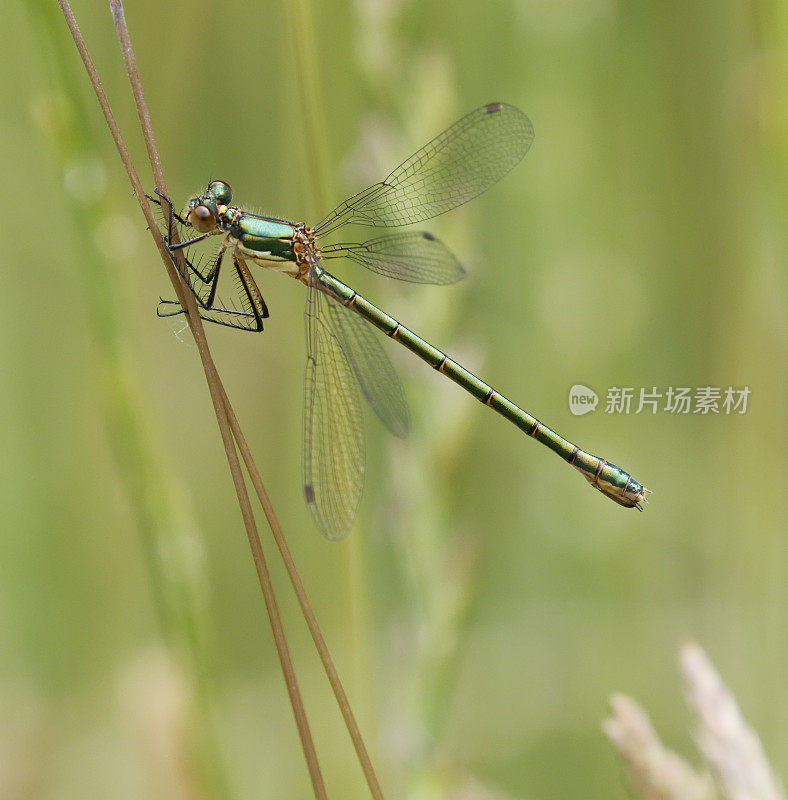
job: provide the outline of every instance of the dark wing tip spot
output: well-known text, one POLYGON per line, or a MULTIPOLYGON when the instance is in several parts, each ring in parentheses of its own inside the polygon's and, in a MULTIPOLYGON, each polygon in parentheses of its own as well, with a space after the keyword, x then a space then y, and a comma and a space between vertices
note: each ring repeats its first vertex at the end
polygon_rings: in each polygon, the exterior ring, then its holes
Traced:
POLYGON ((305 499, 308 504, 315 504, 315 496, 314 487, 311 485, 304 485, 305 499))
POLYGON ((434 235, 428 232, 423 232, 422 235, 424 239, 431 241, 435 241, 435 239, 434 235))
POLYGON ((500 102, 495 102, 485 105, 485 111, 489 114, 496 113, 501 111, 503 106, 500 102))

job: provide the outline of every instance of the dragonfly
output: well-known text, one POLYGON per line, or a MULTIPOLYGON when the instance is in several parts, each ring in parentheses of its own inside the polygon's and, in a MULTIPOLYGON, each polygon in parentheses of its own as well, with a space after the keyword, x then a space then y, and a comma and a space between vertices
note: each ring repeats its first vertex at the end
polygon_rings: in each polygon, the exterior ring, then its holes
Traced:
MULTIPOLYGON (((179 215, 166 197, 156 200, 189 238, 168 245, 172 251, 183 247, 190 285, 203 320, 247 331, 261 332, 269 311, 250 268, 251 263, 289 275, 306 285, 306 359, 303 420, 303 493, 317 528, 330 540, 346 536, 358 512, 364 480, 364 434, 361 395, 392 434, 403 438, 409 431, 408 408, 403 389, 375 329, 393 339, 573 466, 594 488, 621 506, 642 510, 648 490, 628 472, 566 440, 438 349, 364 298, 326 269, 327 261, 343 257, 390 278, 419 283, 452 284, 465 274, 460 262, 443 243, 428 231, 407 230, 358 242, 326 244, 323 239, 351 223, 376 227, 400 227, 422 222, 459 207, 488 189, 522 160, 533 142, 534 130, 530 119, 517 107, 496 101, 471 111, 397 166, 387 177, 343 201, 314 226, 255 214, 233 204, 230 184, 212 179, 204 192, 191 198, 179 215), (194 244, 219 236, 218 248, 206 261, 192 258, 194 244), (236 279, 231 302, 224 302, 218 289, 223 272, 236 279)), ((177 301, 161 300, 157 314, 167 317, 185 312, 177 301)))

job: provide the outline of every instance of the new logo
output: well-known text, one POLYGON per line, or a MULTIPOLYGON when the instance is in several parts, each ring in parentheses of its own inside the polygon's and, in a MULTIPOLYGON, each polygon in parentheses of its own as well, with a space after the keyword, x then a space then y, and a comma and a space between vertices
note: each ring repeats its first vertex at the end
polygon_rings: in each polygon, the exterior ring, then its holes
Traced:
POLYGON ((569 391, 569 409, 572 414, 578 416, 586 414, 595 410, 598 403, 598 395, 591 389, 581 384, 574 384, 569 391))

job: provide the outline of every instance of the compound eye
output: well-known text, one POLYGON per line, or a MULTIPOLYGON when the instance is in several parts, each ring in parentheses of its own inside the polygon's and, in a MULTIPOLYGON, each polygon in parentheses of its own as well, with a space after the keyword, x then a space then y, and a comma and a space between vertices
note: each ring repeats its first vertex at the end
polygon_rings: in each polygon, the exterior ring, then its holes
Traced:
POLYGON ((226 182, 219 180, 215 180, 210 183, 208 187, 208 191, 216 201, 217 205, 229 205, 232 199, 232 194, 230 186, 226 182))
POLYGON ((207 206, 203 204, 199 204, 190 211, 189 217, 189 221, 196 230, 201 233, 210 233, 216 226, 217 222, 213 211, 207 206))

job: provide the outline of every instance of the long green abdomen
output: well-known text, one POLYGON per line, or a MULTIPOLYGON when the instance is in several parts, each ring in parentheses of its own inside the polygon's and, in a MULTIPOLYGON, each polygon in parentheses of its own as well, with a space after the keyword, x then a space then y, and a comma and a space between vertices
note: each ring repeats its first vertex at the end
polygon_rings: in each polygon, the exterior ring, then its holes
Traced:
POLYGON ((435 369, 448 377, 476 398, 509 420, 529 436, 539 441, 572 465, 597 489, 622 506, 642 509, 641 503, 648 491, 628 473, 620 468, 579 448, 553 431, 443 353, 368 301, 329 273, 321 270, 319 274, 319 286, 344 305, 354 310, 389 336, 398 341, 435 369))

